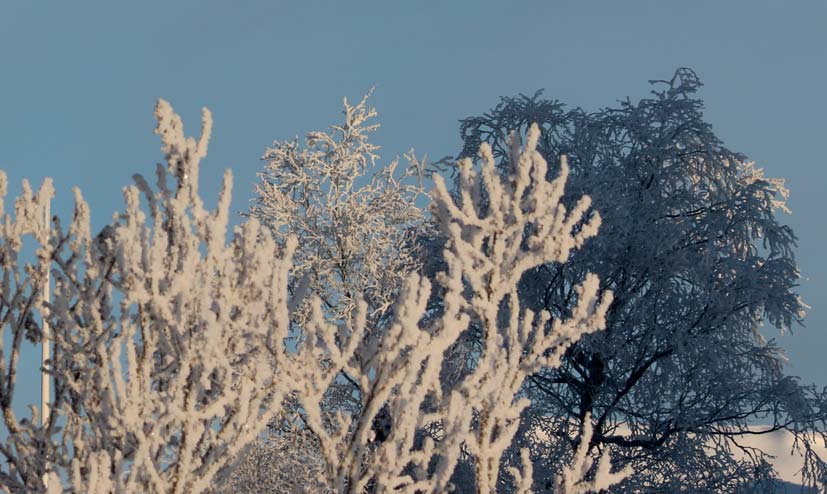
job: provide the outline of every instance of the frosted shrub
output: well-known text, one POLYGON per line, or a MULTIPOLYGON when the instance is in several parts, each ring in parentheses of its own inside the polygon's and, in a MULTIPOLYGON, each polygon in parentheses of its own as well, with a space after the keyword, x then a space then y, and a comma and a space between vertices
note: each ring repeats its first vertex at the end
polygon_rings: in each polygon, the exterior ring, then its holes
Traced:
MULTIPOLYGON (((166 102, 159 101, 155 113, 167 167, 158 166, 155 190, 139 174, 124 193, 127 208, 99 236, 91 236, 88 208, 78 190, 72 222, 65 228, 56 216, 48 231, 39 220, 52 193, 48 182, 34 201, 27 186, 15 205, 15 220, 4 214, 0 250, 4 273, 0 311, 4 334, 0 372, 0 406, 8 434, 0 450, 6 461, 0 469, 0 485, 10 493, 202 493, 219 484, 232 468, 245 468, 244 457, 287 402, 296 404, 314 447, 304 450, 318 467, 315 481, 332 492, 357 494, 371 486, 374 492, 446 493, 462 447, 472 456, 478 493, 496 493, 502 454, 511 443, 528 400, 517 395, 526 376, 543 367, 555 367, 566 348, 579 337, 602 328, 612 293, 601 291, 596 276, 588 275, 576 289, 576 307, 565 321, 524 308, 517 296, 517 282, 527 269, 546 262, 565 262, 570 252, 596 233, 600 219, 584 196, 570 212, 559 203, 569 170, 563 158, 557 179, 546 181, 546 163, 535 149, 539 130, 532 126, 522 150, 513 136, 511 174, 500 179, 489 146, 481 146, 479 172, 468 159, 461 161, 460 201, 455 202, 438 176, 431 211, 446 241, 446 270, 436 279, 444 290, 445 312, 424 322, 432 284, 418 274, 410 274, 400 289, 388 327, 377 338, 367 338, 370 303, 358 296, 347 320, 326 312, 322 294, 310 290, 307 303, 289 296, 289 272, 297 240, 288 234, 280 245, 252 219, 235 229, 227 242, 231 176, 227 171, 216 210, 206 211, 198 193, 199 162, 206 154, 212 121, 205 109, 200 139, 184 138, 181 121, 166 102), (55 395, 50 420, 41 428, 36 417, 20 419, 11 411, 21 340, 43 338, 38 313, 51 322, 54 357, 47 367, 54 379, 55 395), (483 329, 483 347, 474 370, 448 392, 443 391, 439 378, 444 353, 473 322, 483 329), (343 375, 359 387, 357 413, 326 415, 323 398, 332 383, 343 375), (21 237, 31 233, 39 244, 37 265, 18 267, 21 237), (307 311, 298 348, 284 345, 299 306, 307 311), (55 288, 51 304, 38 301, 47 268, 53 273, 55 288), (377 441, 376 419, 380 412, 392 418, 383 441, 377 441)), ((584 453, 557 479, 558 492, 571 493, 604 488, 629 472, 611 473, 608 456, 593 468, 584 453)), ((524 449, 521 466, 508 469, 520 493, 532 492, 532 466, 524 449)), ((590 431, 585 429, 581 444, 589 443, 590 431)), ((0 192, 5 193, 5 177, 0 175, 0 192)))
MULTIPOLYGON (((295 242, 287 242, 282 256, 274 256, 275 244, 267 235, 260 235, 255 219, 236 229, 229 244, 226 239, 232 177, 227 172, 216 211, 205 211, 197 190, 199 161, 206 153, 212 123, 208 110, 203 112, 203 131, 199 140, 184 138, 181 121, 166 102, 159 101, 155 114, 168 168, 157 168, 157 191, 152 191, 143 177, 135 175, 136 187, 125 188, 126 209, 100 237, 91 237, 88 208, 78 190, 72 222, 66 229, 55 216, 50 236, 32 220, 40 204, 49 199, 49 189, 39 195, 37 204, 27 202, 26 195, 18 200, 16 223, 7 217, 3 238, 5 253, 12 253, 26 227, 33 228, 40 246, 38 269, 27 283, 37 288, 49 263, 54 274, 54 300, 49 304, 30 303, 25 309, 42 313, 51 323, 55 356, 48 368, 54 377, 55 393, 52 418, 44 430, 14 415, 9 405, 22 327, 5 319, 3 329, 13 334, 9 371, 3 370, 4 423, 11 433, 2 452, 8 461, 2 474, 3 485, 12 492, 43 492, 42 476, 50 471, 49 492, 97 493, 201 493, 210 486, 214 477, 249 443, 259 435, 280 405, 284 389, 277 378, 276 362, 288 329, 287 272, 295 242), (140 206, 139 193, 144 192, 149 215, 140 206)), ((3 303, 19 303, 6 278, 3 303)), ((16 266, 3 266, 6 274, 16 266)))

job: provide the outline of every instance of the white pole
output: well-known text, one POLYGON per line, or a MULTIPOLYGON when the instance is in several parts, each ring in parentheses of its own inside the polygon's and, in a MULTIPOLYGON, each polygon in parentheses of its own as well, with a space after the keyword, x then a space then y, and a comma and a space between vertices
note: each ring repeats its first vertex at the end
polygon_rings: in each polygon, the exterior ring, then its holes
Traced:
MULTIPOLYGON (((45 427, 48 423, 50 416, 50 376, 44 371, 47 361, 51 358, 50 333, 48 322, 44 316, 42 323, 43 332, 42 334, 41 375, 41 425, 45 427)), ((43 302, 49 302, 50 296, 50 263, 47 269, 43 291, 43 302)), ((49 238, 50 222, 50 203, 51 199, 49 198, 44 205, 45 214, 44 221, 44 227, 47 232, 47 239, 49 238)), ((48 491, 48 475, 44 473, 43 480, 44 485, 48 491)))

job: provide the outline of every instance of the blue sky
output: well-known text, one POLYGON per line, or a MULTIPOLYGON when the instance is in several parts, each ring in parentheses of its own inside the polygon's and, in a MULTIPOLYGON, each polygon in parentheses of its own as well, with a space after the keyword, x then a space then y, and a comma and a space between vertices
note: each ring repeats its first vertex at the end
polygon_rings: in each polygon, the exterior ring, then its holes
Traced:
POLYGON ((151 112, 156 99, 163 96, 182 114, 190 136, 198 132, 200 106, 210 107, 215 117, 214 137, 201 172, 201 191, 208 204, 214 204, 224 168, 234 170, 233 210, 246 210, 264 149, 275 139, 285 139, 338 122, 342 96, 357 101, 372 85, 382 127, 376 136, 385 163, 411 148, 435 158, 459 152, 458 120, 490 109, 502 97, 546 88, 545 96, 593 111, 630 96, 634 101, 649 94, 648 79, 668 79, 676 67, 691 66, 702 79, 707 119, 730 149, 745 153, 771 176, 787 178, 793 215, 785 218, 800 237, 801 294, 812 307, 804 327, 779 339, 791 359, 790 373, 827 386, 827 276, 824 192, 827 175, 821 143, 827 138, 827 5, 826 1, 676 1, 366 2, 211 2, 26 2, 13 0, 0 3, 0 168, 8 173, 14 196, 25 176, 38 186, 44 176, 53 176, 58 193, 52 210, 67 217, 71 214, 72 186, 80 186, 93 211, 93 223, 100 228, 122 204, 121 189, 136 171, 150 176, 160 155, 151 112))

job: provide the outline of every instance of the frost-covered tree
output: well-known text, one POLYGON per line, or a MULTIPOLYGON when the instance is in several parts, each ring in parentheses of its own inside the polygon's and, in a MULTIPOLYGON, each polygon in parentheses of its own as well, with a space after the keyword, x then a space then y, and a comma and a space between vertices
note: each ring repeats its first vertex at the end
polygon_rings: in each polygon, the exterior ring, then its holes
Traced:
MULTIPOLYGON (((408 274, 418 268, 420 260, 413 240, 427 228, 424 211, 416 205, 417 197, 424 196, 421 164, 409 155, 410 166, 398 177, 396 160, 383 167, 376 166, 378 146, 369 142, 370 134, 380 126, 369 121, 377 115, 375 109, 367 107, 368 94, 354 107, 344 100, 344 122, 332 126, 329 132, 308 132, 303 148, 297 140, 274 142, 262 157, 266 165, 255 188, 256 198, 247 215, 258 219, 269 228, 277 242, 283 244, 290 235, 298 239, 298 247, 294 257, 294 278, 305 282, 310 292, 322 297, 324 311, 335 319, 348 323, 359 301, 366 300, 370 318, 375 319, 387 313, 408 274)), ((306 311, 297 311, 297 326, 303 326, 309 317, 306 311)))
POLYGON ((806 454, 805 480, 827 489, 827 466, 810 447, 826 437, 827 393, 783 374, 784 357, 773 341, 764 340, 761 327, 765 322, 783 332, 800 322, 806 307, 794 290, 799 276, 793 253, 797 237, 775 214, 785 208, 787 193, 782 180, 767 178, 744 155, 727 150, 702 116, 703 103, 695 95, 701 84, 692 70, 680 68, 670 81, 652 81, 663 86, 650 98, 593 113, 566 109, 559 102, 524 96, 505 99, 489 113, 461 121, 465 157, 473 154, 483 142, 490 144, 503 175, 511 168, 508 133, 539 123, 538 151, 551 162, 566 154, 572 170, 563 205, 573 205, 583 193, 592 196, 603 221, 600 234, 564 264, 544 264, 527 272, 520 285, 520 295, 531 310, 547 310, 555 317, 566 317, 573 312, 577 282, 589 271, 599 275, 601 288, 614 292, 605 330, 577 341, 564 355, 561 366, 545 368, 530 377, 526 391, 533 401, 521 435, 530 444, 535 464, 552 466, 572 451, 571 434, 587 425, 593 429, 590 451, 612 450, 614 459, 634 467, 635 473, 622 485, 626 492, 732 492, 773 475, 765 453, 741 443, 740 434, 786 429, 798 438, 796 448, 806 454))
MULTIPOLYGON (((280 246, 293 236, 298 240, 294 263, 291 291, 297 294, 308 292, 321 297, 324 316, 343 324, 350 324, 357 304, 364 301, 368 304, 366 338, 376 338, 383 325, 387 324, 391 306, 396 299, 408 274, 419 269, 421 256, 415 240, 431 230, 424 210, 416 205, 417 198, 428 198, 422 187, 423 166, 412 154, 408 155, 409 165, 401 174, 397 172, 398 160, 382 167, 376 165, 378 146, 369 142, 369 137, 380 125, 370 121, 377 115, 375 109, 367 106, 368 93, 355 107, 344 100, 344 122, 332 126, 329 132, 307 132, 304 148, 297 141, 276 141, 264 154, 265 168, 255 189, 254 204, 245 215, 256 218, 268 228, 280 246)), ((331 408, 358 409, 358 385, 344 377, 334 382, 328 396, 331 408)), ((293 316, 296 337, 299 341, 310 317, 309 299, 298 307, 293 316)))
MULTIPOLYGON (((96 237, 91 234, 89 209, 77 189, 74 214, 66 229, 56 215, 47 229, 42 221, 53 190, 49 181, 34 198, 28 185, 15 203, 14 219, 0 208, 0 260, 3 270, 0 304, 0 409, 7 434, 1 444, 0 486, 10 493, 141 494, 202 493, 212 489, 232 467, 242 468, 252 445, 282 410, 287 398, 298 403, 320 467, 315 480, 336 493, 360 494, 370 483, 374 492, 447 493, 462 447, 473 457, 475 492, 496 493, 506 471, 521 493, 534 492, 529 450, 521 449, 521 464, 502 469, 501 460, 530 401, 519 393, 526 376, 556 365, 568 346, 583 335, 600 329, 612 297, 590 273, 577 286, 573 311, 562 319, 545 311, 534 312, 520 302, 516 285, 525 271, 545 262, 561 263, 598 229, 599 214, 588 214, 590 200, 583 196, 570 211, 559 203, 569 171, 563 158, 559 176, 548 182, 546 162, 536 150, 538 128, 529 129, 525 147, 512 146, 514 165, 504 181, 497 175, 490 147, 481 146, 482 168, 476 172, 470 159, 461 161, 461 199, 456 203, 438 178, 432 209, 447 243, 443 256, 447 269, 436 277, 445 299, 440 317, 426 317, 432 282, 413 272, 399 290, 386 331, 368 339, 371 301, 357 298, 351 316, 343 318, 327 313, 324 288, 311 292, 298 344, 287 343, 301 300, 289 297, 288 282, 297 239, 287 236, 281 249, 255 218, 237 227, 227 242, 231 178, 227 171, 215 211, 206 211, 198 192, 199 162, 206 154, 213 121, 205 109, 200 139, 185 138, 181 119, 161 100, 155 112, 167 166, 158 165, 155 190, 139 174, 125 191, 126 210, 96 237), (46 369, 55 381, 51 418, 41 427, 34 406, 31 418, 18 418, 12 408, 22 341, 45 339, 55 349, 46 369), (484 334, 478 366, 453 388, 444 391, 440 378, 444 353, 473 322, 484 334), (327 414, 324 396, 342 374, 360 387, 358 413, 327 414), (384 442, 375 442, 375 419, 384 407, 394 421, 384 442), (33 236, 38 246, 36 264, 19 262, 25 236, 33 236), (52 302, 39 300, 49 270, 56 284, 52 302), (48 335, 42 330, 43 319, 52 327, 48 335), (496 207, 483 205, 483 195, 496 207)), ((608 454, 596 464, 580 452, 556 480, 559 491, 571 493, 602 489, 628 475, 628 470, 613 471, 608 454)), ((591 429, 583 428, 580 444, 590 444, 591 429)), ((6 194, 6 178, 0 173, 0 193, 6 194)))

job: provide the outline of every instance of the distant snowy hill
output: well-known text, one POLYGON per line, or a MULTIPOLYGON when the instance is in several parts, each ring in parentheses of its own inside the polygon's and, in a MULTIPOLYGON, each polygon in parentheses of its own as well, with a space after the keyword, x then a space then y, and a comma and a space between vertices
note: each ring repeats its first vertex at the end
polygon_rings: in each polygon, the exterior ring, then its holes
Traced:
MULTIPOLYGON (((798 455, 792 455, 793 437, 789 432, 779 431, 765 435, 753 435, 744 437, 738 441, 745 445, 759 448, 776 457, 771 462, 781 478, 789 485, 778 492, 787 493, 801 493, 800 480, 800 471, 803 466, 803 458, 798 455), (789 490, 790 486, 794 490, 789 490)), ((827 447, 822 443, 818 451, 822 458, 827 458, 827 447)), ((808 493, 816 491, 804 491, 808 493)))
POLYGON ((781 481, 783 482, 779 482, 779 489, 777 492, 780 494, 791 494, 796 493, 813 494, 817 494, 816 490, 811 488, 802 490, 802 486, 801 485, 789 482, 785 482, 781 481))

